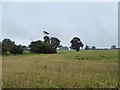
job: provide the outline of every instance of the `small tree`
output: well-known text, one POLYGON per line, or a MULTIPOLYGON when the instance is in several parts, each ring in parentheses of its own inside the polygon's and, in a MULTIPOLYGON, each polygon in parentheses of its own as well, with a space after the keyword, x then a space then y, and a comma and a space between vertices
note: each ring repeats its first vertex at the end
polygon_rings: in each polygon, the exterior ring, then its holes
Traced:
POLYGON ((97 48, 94 46, 93 45, 91 49, 94 50, 97 48))
POLYGON ((86 45, 85 48, 85 50, 90 50, 90 46, 86 45))
POLYGON ((116 45, 112 45, 111 48, 112 49, 116 49, 116 45))

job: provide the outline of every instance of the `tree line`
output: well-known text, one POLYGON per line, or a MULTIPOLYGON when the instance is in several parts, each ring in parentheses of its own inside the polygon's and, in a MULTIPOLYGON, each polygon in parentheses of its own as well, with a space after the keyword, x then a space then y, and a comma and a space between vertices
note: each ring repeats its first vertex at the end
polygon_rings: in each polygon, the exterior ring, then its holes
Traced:
MULTIPOLYGON (((44 35, 43 39, 45 40, 43 41, 39 40, 35 41, 33 41, 27 46, 29 47, 22 45, 24 46, 20 45, 16 45, 15 42, 7 38, 1 41, 3 42, 0 42, 0 46, 1 50, 0 48, 0 53, 3 55, 8 55, 9 53, 14 54, 23 54, 23 51, 30 51, 32 53, 42 53, 46 54, 53 53, 57 53, 57 48, 62 47, 62 45, 60 45, 60 41, 61 42, 58 38, 54 37, 49 37, 49 33, 45 31, 43 31, 45 35, 44 35)), ((83 46, 84 46, 80 38, 78 37, 73 37, 73 38, 70 42, 71 44, 70 49, 72 49, 78 51, 79 51, 81 47, 83 50, 83 46)), ((96 49, 95 45, 94 47, 93 45, 91 49, 90 46, 86 45, 85 48, 85 50, 94 50, 96 49)), ((114 45, 112 45, 111 48, 114 49, 117 47, 114 45)))
MULTIPOLYGON (((2 39, 2 43, 1 41, 0 44, 2 48, 0 52, 4 55, 11 53, 12 54, 23 54, 23 51, 29 50, 31 53, 42 53, 46 54, 51 53, 57 53, 57 48, 63 46, 61 45, 60 44, 61 41, 57 38, 55 37, 49 37, 49 33, 45 31, 43 31, 45 35, 44 38, 43 36, 44 41, 39 40, 35 41, 32 41, 28 46, 28 47, 20 45, 16 45, 15 42, 7 38, 3 40, 2 39)), ((83 44, 80 39, 81 38, 75 37, 70 41, 71 44, 70 48, 75 50, 78 51, 79 51, 81 46, 83 48, 84 45, 83 44)))

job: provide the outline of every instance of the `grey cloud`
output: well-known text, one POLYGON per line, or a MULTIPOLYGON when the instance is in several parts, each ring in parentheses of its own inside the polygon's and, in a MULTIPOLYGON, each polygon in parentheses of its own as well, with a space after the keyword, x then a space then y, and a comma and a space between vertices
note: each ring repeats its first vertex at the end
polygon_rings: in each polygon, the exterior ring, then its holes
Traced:
POLYGON ((43 35, 43 30, 47 30, 50 34, 60 38, 62 44, 65 45, 70 45, 69 41, 71 40, 73 36, 79 36, 85 45, 86 44, 91 45, 95 45, 98 47, 110 47, 112 43, 113 44, 117 44, 117 3, 91 3, 85 2, 87 3, 4 3, 3 8, 3 16, 4 14, 3 21, 3 38, 8 37, 10 37, 14 39, 17 43, 23 44, 28 44, 32 38, 33 40, 42 39, 43 35))

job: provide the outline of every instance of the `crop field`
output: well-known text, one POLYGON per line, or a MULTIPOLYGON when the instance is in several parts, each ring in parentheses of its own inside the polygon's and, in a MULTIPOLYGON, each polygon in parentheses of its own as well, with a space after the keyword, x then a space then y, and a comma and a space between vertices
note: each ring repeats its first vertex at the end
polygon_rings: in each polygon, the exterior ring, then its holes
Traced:
POLYGON ((82 50, 78 52, 74 51, 60 51, 59 50, 57 54, 30 54, 25 53, 22 55, 17 55, 3 56, 2 59, 2 78, 3 82, 2 85, 3 88, 118 88, 118 51, 116 50, 82 50))

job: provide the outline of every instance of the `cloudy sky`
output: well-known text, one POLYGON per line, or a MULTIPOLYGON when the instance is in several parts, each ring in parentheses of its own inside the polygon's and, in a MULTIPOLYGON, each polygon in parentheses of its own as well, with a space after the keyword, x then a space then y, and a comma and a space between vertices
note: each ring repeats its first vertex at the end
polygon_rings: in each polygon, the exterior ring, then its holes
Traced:
POLYGON ((118 45, 118 3, 116 2, 7 2, 2 4, 2 39, 6 38, 10 38, 12 40, 16 42, 16 44, 28 45, 31 41, 32 40, 43 40, 43 35, 44 37, 43 31, 45 30, 49 32, 50 36, 54 36, 60 39, 61 40, 61 44, 64 45, 70 46, 70 41, 74 36, 78 36, 84 44, 85 45, 90 45, 90 46, 94 45, 97 47, 111 47, 112 44, 118 45))

